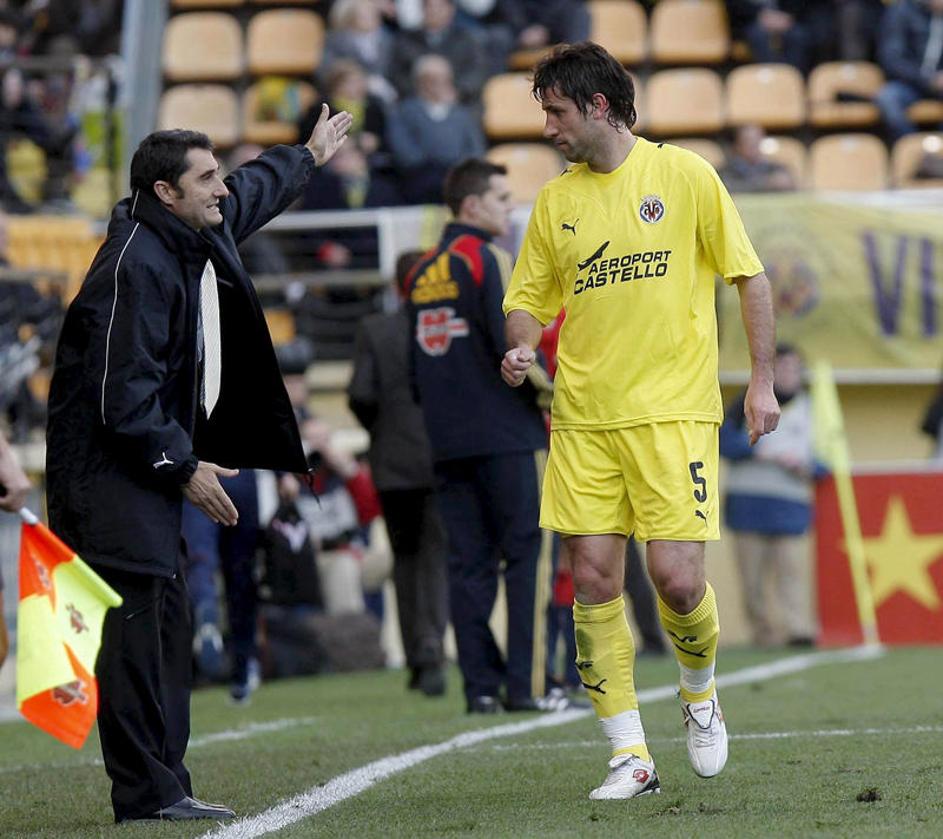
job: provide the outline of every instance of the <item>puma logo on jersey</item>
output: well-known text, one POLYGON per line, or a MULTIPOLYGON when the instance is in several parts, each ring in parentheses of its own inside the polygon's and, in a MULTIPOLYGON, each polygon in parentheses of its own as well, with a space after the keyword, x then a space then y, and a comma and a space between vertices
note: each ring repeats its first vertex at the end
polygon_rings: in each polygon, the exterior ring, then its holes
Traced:
POLYGON ((600 245, 596 252, 585 260, 577 264, 577 268, 581 271, 590 266, 594 262, 601 258, 611 241, 607 241, 600 245))
POLYGON ((173 465, 173 461, 167 458, 165 450, 162 454, 162 459, 152 464, 154 469, 158 469, 164 466, 169 465, 173 465))
POLYGON ((707 517, 706 516, 703 512, 699 510, 695 510, 693 514, 697 517, 699 517, 702 519, 706 522, 707 521, 707 517))
POLYGON ((565 222, 561 224, 561 230, 564 231, 569 230, 575 237, 576 233, 576 225, 579 223, 580 219, 578 218, 571 224, 565 222))

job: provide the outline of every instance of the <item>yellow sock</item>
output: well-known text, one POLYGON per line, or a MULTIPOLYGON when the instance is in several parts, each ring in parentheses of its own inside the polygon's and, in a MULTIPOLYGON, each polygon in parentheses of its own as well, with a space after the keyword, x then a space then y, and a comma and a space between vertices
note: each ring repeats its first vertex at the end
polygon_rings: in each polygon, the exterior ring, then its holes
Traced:
POLYGON ((681 671, 680 690, 682 699, 687 702, 703 701, 710 698, 714 689, 714 674, 717 645, 720 627, 714 590, 708 582, 703 599, 693 611, 686 615, 678 614, 658 597, 658 607, 662 625, 671 639, 681 671))
POLYGON ((647 761, 651 759, 647 748, 638 710, 638 702, 634 686, 634 670, 635 648, 626 617, 624 600, 621 595, 612 601, 596 605, 585 605, 575 601, 573 608, 578 668, 581 680, 586 688, 603 729, 612 744, 613 755, 632 753, 647 761))

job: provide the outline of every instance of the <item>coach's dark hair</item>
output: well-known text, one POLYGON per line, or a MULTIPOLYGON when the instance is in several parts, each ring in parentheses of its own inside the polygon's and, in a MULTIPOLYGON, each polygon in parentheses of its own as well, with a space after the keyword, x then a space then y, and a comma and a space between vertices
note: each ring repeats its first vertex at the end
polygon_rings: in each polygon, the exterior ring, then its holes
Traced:
POLYGON ((130 185, 133 192, 139 189, 152 194, 154 182, 165 181, 177 188, 180 176, 189 168, 185 157, 191 148, 200 148, 213 152, 213 145, 208 136, 200 132, 180 129, 172 129, 150 133, 139 145, 132 159, 130 169, 130 185))
POLYGON ((631 129, 637 119, 634 84, 630 75, 620 63, 602 47, 588 40, 574 44, 564 44, 557 47, 535 66, 532 94, 540 102, 548 91, 555 91, 558 95, 572 99, 582 114, 587 115, 593 107, 592 95, 599 93, 605 96, 609 104, 608 121, 613 127, 626 127, 631 129))
POLYGON ((448 171, 444 182, 443 191, 444 201, 455 217, 459 214, 463 200, 470 195, 483 195, 490 187, 490 178, 494 175, 507 175, 507 167, 479 158, 469 158, 457 164, 448 171))

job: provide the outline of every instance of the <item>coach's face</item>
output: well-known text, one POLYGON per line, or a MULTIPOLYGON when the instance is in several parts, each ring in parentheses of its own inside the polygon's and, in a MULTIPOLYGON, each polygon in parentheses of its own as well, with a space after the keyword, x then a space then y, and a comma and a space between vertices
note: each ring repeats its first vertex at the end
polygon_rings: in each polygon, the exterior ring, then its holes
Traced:
POLYGON ((542 135, 552 142, 568 161, 575 163, 584 162, 590 159, 594 126, 592 120, 581 112, 575 102, 551 89, 542 94, 541 104, 545 115, 545 127, 542 135))
POLYGON ((510 228, 510 216, 513 205, 513 201, 509 181, 505 175, 495 174, 489 177, 489 188, 479 196, 470 196, 473 221, 476 225, 495 236, 504 236, 510 228))
POLYGON ((223 220, 219 202, 230 194, 220 176, 220 167, 211 151, 199 148, 192 148, 187 151, 186 159, 189 165, 187 169, 180 177, 176 188, 164 181, 155 182, 155 191, 162 202, 173 213, 195 230, 220 224, 223 220))

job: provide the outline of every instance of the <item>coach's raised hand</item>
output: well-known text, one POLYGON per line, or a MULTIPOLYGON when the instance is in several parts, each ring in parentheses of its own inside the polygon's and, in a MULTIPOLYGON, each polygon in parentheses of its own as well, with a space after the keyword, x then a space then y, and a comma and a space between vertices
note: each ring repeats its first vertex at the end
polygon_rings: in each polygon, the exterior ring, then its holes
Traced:
POLYGON ((311 151, 317 166, 321 166, 328 162, 337 150, 344 142, 352 124, 352 115, 345 111, 341 111, 329 117, 329 106, 325 103, 322 107, 320 116, 305 146, 311 151))

